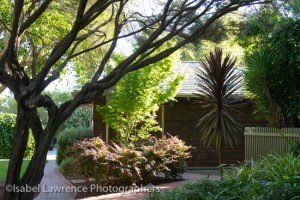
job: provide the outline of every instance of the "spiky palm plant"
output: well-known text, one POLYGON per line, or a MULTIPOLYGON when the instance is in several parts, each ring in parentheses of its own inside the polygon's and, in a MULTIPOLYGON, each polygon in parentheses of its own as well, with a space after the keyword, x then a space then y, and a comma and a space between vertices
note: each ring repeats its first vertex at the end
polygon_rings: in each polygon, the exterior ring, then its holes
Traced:
POLYGON ((250 96, 254 103, 256 107, 255 113, 261 115, 267 119, 271 125, 276 127, 281 128, 284 122, 282 110, 275 100, 274 96, 275 92, 277 93, 281 93, 284 91, 278 91, 277 87, 281 84, 277 73, 279 68, 275 65, 274 66, 275 55, 273 51, 269 49, 259 48, 251 54, 247 56, 245 61, 246 67, 244 75, 245 84, 245 88, 250 94, 250 96))
MULTIPOLYGON (((241 126, 234 117, 232 113, 236 112, 240 113, 238 108, 243 104, 240 98, 238 98, 238 92, 241 87, 242 74, 240 70, 234 68, 237 59, 231 57, 228 53, 222 61, 222 49, 216 48, 214 52, 209 53, 204 61, 201 61, 197 72, 198 86, 197 100, 195 103, 200 113, 200 118, 197 124, 200 129, 200 139, 205 145, 209 146, 213 145, 219 153, 219 165, 222 164, 221 149, 224 144, 232 146, 238 143, 238 139, 237 134, 240 130, 241 126)), ((222 175, 222 167, 220 167, 220 171, 222 175)))

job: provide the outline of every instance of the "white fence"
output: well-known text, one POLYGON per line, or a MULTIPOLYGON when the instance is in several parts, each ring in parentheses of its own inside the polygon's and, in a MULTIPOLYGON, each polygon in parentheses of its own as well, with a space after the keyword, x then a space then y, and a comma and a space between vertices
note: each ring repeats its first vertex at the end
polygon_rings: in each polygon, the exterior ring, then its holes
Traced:
POLYGON ((280 154, 285 153, 289 151, 289 144, 295 141, 300 141, 300 128, 285 128, 279 129, 267 127, 246 127, 244 135, 245 135, 245 162, 249 162, 252 160, 257 161, 260 156, 270 153, 274 151, 280 154))

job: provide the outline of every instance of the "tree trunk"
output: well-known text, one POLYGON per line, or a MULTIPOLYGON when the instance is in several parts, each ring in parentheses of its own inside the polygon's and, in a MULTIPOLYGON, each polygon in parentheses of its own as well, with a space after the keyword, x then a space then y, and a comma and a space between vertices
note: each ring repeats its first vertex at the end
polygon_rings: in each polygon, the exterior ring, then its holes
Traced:
MULTIPOLYGON (((6 179, 6 185, 15 186, 19 186, 20 184, 20 173, 27 144, 29 132, 29 126, 28 117, 29 113, 27 111, 23 110, 18 106, 17 111, 16 128, 15 130, 14 141, 11 158, 9 164, 9 168, 6 179)), ((17 199, 17 194, 12 191, 10 192, 6 190, 5 193, 5 200, 13 199, 17 199)))
MULTIPOLYGON (((24 111, 18 108, 16 131, 14 138, 14 142, 13 153, 9 164, 9 168, 6 181, 6 185, 9 185, 22 188, 30 188, 37 187, 41 180, 44 174, 44 168, 46 161, 47 152, 57 128, 62 122, 55 120, 54 114, 48 122, 49 127, 43 130, 41 127, 40 120, 37 116, 37 110, 24 111), (20 180, 20 172, 23 159, 27 144, 28 137, 29 133, 29 124, 35 137, 35 149, 34 154, 22 178, 20 180)), ((22 192, 12 191, 5 191, 5 200, 29 200, 34 198, 35 193, 31 191, 22 192)))
POLYGON ((221 151, 221 147, 218 152, 219 162, 219 166, 220 176, 222 180, 223 178, 223 171, 222 162, 221 151))

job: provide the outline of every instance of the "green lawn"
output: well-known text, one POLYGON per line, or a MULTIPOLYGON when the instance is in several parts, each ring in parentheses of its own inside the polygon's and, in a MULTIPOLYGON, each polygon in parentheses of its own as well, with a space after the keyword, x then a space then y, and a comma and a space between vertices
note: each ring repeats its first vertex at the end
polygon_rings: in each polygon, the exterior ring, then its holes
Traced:
MULTIPOLYGON (((0 180, 4 180, 6 179, 6 175, 8 167, 9 160, 0 160, 0 180)), ((23 163, 21 171, 21 175, 23 175, 24 171, 25 173, 26 168, 28 165, 30 160, 24 160, 23 163)))

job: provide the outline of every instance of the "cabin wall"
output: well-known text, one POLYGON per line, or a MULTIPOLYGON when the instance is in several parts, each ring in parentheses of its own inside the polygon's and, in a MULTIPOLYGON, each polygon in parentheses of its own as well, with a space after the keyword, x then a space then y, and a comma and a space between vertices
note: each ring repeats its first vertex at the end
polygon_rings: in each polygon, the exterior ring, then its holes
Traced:
MULTIPOLYGON (((214 167, 218 166, 218 152, 214 148, 210 147, 209 148, 200 142, 200 138, 199 127, 195 127, 197 121, 200 117, 193 105, 192 105, 195 99, 181 98, 176 98, 177 102, 166 103, 164 107, 164 122, 165 132, 166 132, 172 135, 177 135, 181 139, 185 141, 187 145, 195 147, 192 151, 192 157, 187 160, 187 167, 214 167)), ((223 163, 230 164, 234 164, 238 162, 238 161, 243 162, 245 158, 244 141, 244 126, 261 126, 266 124, 262 121, 256 121, 252 115, 252 107, 249 105, 241 108, 242 116, 237 116, 237 118, 243 126, 241 130, 238 134, 239 141, 240 143, 234 147, 226 146, 222 149, 222 159, 223 163)))

